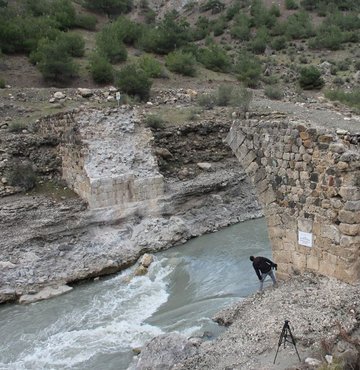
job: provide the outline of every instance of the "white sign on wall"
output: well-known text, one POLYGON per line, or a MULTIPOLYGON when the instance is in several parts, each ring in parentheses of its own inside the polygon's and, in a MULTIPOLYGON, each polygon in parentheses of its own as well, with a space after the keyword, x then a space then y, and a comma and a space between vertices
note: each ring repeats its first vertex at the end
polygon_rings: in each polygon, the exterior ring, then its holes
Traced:
POLYGON ((298 231, 298 244, 309 247, 312 247, 313 245, 313 235, 314 234, 301 231, 298 231))

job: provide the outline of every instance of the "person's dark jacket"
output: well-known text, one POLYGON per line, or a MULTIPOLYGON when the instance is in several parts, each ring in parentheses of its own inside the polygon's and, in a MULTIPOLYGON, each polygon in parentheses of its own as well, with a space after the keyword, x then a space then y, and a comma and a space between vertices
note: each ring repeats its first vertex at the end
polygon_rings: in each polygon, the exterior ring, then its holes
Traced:
POLYGON ((270 271, 274 266, 275 270, 277 268, 277 264, 274 263, 270 260, 264 257, 259 257, 255 257, 255 258, 253 262, 253 267, 260 281, 261 279, 262 281, 262 277, 261 273, 266 273, 270 271))

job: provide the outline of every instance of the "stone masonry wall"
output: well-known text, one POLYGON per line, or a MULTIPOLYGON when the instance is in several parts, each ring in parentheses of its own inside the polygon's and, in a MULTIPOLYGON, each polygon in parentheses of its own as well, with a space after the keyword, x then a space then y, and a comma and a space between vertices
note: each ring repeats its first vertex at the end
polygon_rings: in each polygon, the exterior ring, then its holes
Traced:
POLYGON ((59 151, 62 159, 62 176, 70 187, 89 203, 90 208, 120 207, 124 210, 138 202, 146 202, 148 206, 156 208, 154 203, 157 198, 163 195, 163 177, 158 171, 157 164, 151 152, 151 145, 152 135, 150 130, 137 124, 138 122, 136 114, 132 109, 124 108, 105 111, 92 110, 84 111, 75 111, 45 118, 37 123, 37 132, 43 136, 56 134, 60 139, 59 151))
POLYGON ((352 283, 360 281, 360 154, 358 144, 350 134, 341 130, 333 131, 321 128, 312 128, 305 124, 290 121, 281 113, 258 116, 253 115, 244 121, 234 121, 228 136, 227 141, 256 187, 259 199, 264 207, 274 259, 279 264, 278 275, 283 278, 308 270, 352 283), (312 241, 299 238, 299 232, 307 237, 312 237, 312 241))

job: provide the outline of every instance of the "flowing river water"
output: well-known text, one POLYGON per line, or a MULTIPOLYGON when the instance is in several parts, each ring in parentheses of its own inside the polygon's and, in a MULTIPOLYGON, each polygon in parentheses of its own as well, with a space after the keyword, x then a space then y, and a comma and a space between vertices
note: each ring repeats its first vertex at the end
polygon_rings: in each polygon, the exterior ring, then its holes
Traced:
POLYGON ((80 369, 90 369, 115 370, 128 369, 134 362, 132 349, 140 346, 153 337, 162 333, 175 331, 190 336, 201 336, 214 337, 224 330, 212 321, 211 317, 223 307, 244 298, 258 288, 258 281, 249 259, 250 254, 271 256, 265 219, 256 219, 237 224, 212 234, 208 234, 191 240, 185 244, 157 254, 155 260, 146 276, 132 277, 132 268, 109 278, 77 286, 72 292, 52 299, 24 306, 11 304, 0 307, 0 370, 80 369))

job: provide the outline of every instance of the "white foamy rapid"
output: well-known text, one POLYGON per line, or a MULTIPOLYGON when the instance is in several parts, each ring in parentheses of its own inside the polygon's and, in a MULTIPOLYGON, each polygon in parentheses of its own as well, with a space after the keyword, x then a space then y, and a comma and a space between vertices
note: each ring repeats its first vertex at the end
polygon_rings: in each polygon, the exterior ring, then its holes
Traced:
MULTIPOLYGON (((0 369, 10 370, 88 368, 82 366, 95 356, 125 352, 132 348, 140 346, 146 341, 157 335, 161 334, 163 330, 143 322, 148 318, 166 301, 168 296, 167 287, 171 270, 169 266, 163 267, 158 261, 151 266, 148 276, 134 277, 127 283, 129 272, 99 283, 100 289, 89 301, 86 305, 77 305, 77 289, 67 295, 67 300, 70 302, 66 309, 61 312, 56 320, 43 328, 34 332, 24 333, 20 335, 8 336, 6 340, 0 342, 0 369), (18 344, 19 338, 22 345, 22 351, 15 356, 11 355, 11 347, 18 344), (71 300, 75 301, 72 305, 71 300)), ((11 332, 11 328, 6 325, 2 332, 11 332)), ((57 309, 55 305, 48 305, 50 310, 57 309)), ((35 311, 37 305, 44 304, 44 302, 33 305, 35 311)), ((31 307, 26 314, 31 315, 31 307)), ((54 303, 50 301, 45 303, 54 303)))

